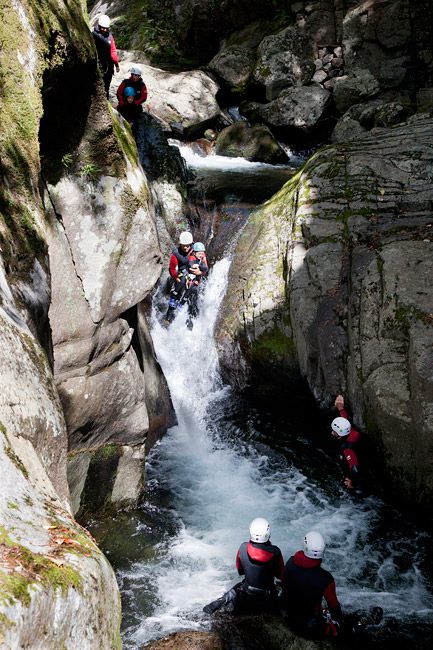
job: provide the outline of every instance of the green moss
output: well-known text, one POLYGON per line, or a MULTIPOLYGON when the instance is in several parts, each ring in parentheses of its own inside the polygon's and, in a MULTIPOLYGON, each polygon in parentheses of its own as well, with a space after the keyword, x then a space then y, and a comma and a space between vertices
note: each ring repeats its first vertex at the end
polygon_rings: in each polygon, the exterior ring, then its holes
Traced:
POLYGON ((295 352, 295 347, 293 339, 285 334, 279 329, 275 327, 272 331, 267 332, 254 341, 252 347, 253 356, 259 359, 263 359, 265 360, 270 357, 278 358, 278 359, 292 356, 295 352))
POLYGON ((14 502, 10 501, 7 502, 7 507, 10 509, 14 509, 18 510, 19 508, 18 504, 14 502))
POLYGON ((95 455, 96 458, 105 459, 109 459, 119 454, 120 449, 120 445, 112 443, 99 447, 95 455))
POLYGON ((16 626, 16 623, 8 618, 3 612, 0 612, 0 643, 2 643, 4 639, 2 638, 1 631, 2 629, 5 630, 11 629, 12 627, 16 626))
POLYGON ((403 325, 408 325, 409 320, 413 319, 420 320, 427 324, 433 324, 433 313, 428 313, 418 309, 414 306, 410 306, 406 307, 400 306, 395 313, 395 318, 397 322, 403 325))
POLYGON ((138 155, 135 141, 129 123, 121 124, 111 105, 109 105, 110 112, 112 119, 114 132, 121 145, 124 152, 133 167, 137 166, 138 162, 138 155))
POLYGON ((13 450, 11 446, 6 446, 5 448, 5 452, 6 454, 12 462, 22 473, 25 477, 27 480, 29 475, 27 470, 21 460, 16 454, 13 450))

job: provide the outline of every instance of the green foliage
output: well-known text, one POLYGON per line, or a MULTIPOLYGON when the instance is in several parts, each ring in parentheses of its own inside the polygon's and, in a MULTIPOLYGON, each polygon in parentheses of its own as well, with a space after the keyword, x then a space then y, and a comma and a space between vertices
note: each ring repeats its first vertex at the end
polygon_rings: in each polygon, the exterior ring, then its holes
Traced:
POLYGON ((87 180, 94 181, 98 179, 101 173, 101 171, 97 166, 92 163, 84 163, 79 170, 79 174, 82 178, 87 180))
POLYGON ((73 160, 73 158, 71 154, 69 152, 62 157, 62 165, 67 169, 68 169, 72 166, 73 160))

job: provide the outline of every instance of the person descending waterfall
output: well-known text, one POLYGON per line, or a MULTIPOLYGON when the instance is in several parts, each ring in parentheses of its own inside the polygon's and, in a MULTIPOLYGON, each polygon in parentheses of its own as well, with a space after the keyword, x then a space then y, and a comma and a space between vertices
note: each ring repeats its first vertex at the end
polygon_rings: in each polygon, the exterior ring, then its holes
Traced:
POLYGON ((258 517, 252 521, 249 528, 250 540, 241 544, 236 557, 236 565, 239 575, 245 575, 245 578, 237 590, 237 596, 236 611, 259 612, 277 608, 278 595, 275 585, 275 579, 281 580, 284 567, 284 561, 280 548, 270 543, 270 524, 266 519, 258 517))
POLYGON ((204 279, 208 272, 208 262, 207 264, 205 245, 201 242, 197 242, 193 244, 193 249, 188 259, 189 266, 188 267, 189 272, 193 271, 195 276, 190 278, 189 286, 185 294, 185 300, 188 305, 188 316, 187 325, 189 329, 192 329, 193 324, 192 319, 197 317, 199 312, 198 307, 198 292, 201 281, 204 279), (195 273, 197 270, 201 272, 199 274, 195 273))
POLYGON ((135 103, 135 92, 133 88, 129 86, 126 86, 123 92, 124 102, 118 105, 117 109, 124 119, 131 123, 133 132, 135 133, 137 121, 142 113, 142 106, 135 103))
POLYGON ((336 594, 335 582, 331 574, 321 567, 322 560, 325 548, 325 543, 321 533, 314 531, 309 531, 304 538, 303 549, 295 553, 287 562, 284 568, 282 583, 281 603, 289 624, 295 633, 310 638, 317 638, 328 634, 335 635, 342 620, 341 607, 336 594), (329 612, 329 616, 325 619, 323 616, 322 603, 322 597, 326 600, 329 612))
POLYGON ((169 268, 171 292, 168 309, 165 318, 165 324, 170 324, 174 319, 178 305, 182 301, 185 294, 188 272, 191 276, 200 275, 201 271, 196 268, 190 268, 190 263, 189 258, 193 251, 193 237, 190 232, 185 231, 180 234, 178 246, 173 248, 170 259, 169 268))
POLYGON ((125 89, 129 87, 134 90, 134 104, 137 106, 142 107, 147 98, 147 88, 142 78, 142 72, 140 68, 133 66, 130 70, 130 77, 122 81, 118 88, 116 93, 119 103, 118 110, 126 103, 125 98, 125 89))
POLYGON ((93 31, 93 37, 95 42, 97 53, 99 66, 103 76, 106 95, 108 100, 110 86, 115 66, 118 73, 119 71, 119 62, 115 43, 113 35, 109 30, 111 21, 107 15, 104 14, 99 16, 98 22, 93 31))
POLYGON ((339 440, 338 451, 338 459, 344 478, 344 486, 350 490, 353 490, 359 486, 359 462, 355 449, 360 439, 360 433, 352 427, 348 418, 348 414, 344 407, 344 396, 338 395, 335 401, 335 405, 338 410, 340 415, 332 421, 331 426, 333 437, 339 440))

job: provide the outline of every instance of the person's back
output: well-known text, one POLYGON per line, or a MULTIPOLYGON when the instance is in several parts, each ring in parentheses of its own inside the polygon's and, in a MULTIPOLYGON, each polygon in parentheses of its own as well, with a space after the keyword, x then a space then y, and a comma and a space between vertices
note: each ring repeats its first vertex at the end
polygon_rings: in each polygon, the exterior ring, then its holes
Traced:
POLYGON ((250 540, 241 544, 238 550, 236 560, 236 566, 239 574, 246 577, 238 588, 237 609, 238 613, 257 613, 277 607, 277 593, 275 585, 275 579, 281 579, 284 563, 280 549, 270 542, 270 526, 266 519, 256 518, 250 524, 250 540))
POLYGON ((339 620, 341 616, 341 609, 336 595, 334 579, 330 573, 321 567, 322 560, 325 544, 321 535, 314 531, 305 534, 304 543, 304 549, 299 551, 289 559, 285 566, 282 579, 282 585, 281 604, 286 613, 290 625, 295 632, 307 636, 313 636, 320 635, 322 622, 322 598, 326 599, 332 618, 339 620))

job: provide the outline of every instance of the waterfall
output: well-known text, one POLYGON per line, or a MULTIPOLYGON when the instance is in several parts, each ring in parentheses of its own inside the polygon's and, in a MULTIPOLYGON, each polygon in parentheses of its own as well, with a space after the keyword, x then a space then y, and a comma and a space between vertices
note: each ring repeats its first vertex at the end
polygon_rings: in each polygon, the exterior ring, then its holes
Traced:
MULTIPOLYGON (((233 423, 229 436, 215 414, 225 410, 238 397, 221 381, 213 332, 227 284, 229 260, 223 259, 213 265, 204 294, 199 299, 200 313, 191 332, 185 326, 186 314, 181 311, 168 329, 163 329, 154 313, 152 334, 157 355, 168 382, 179 422, 151 452, 147 466, 148 502, 144 505, 159 524, 159 539, 149 557, 119 571, 118 576, 129 614, 125 623, 124 640, 125 648, 137 648, 149 640, 180 629, 201 629, 209 627, 209 619, 202 612, 203 605, 216 598, 238 580, 235 568, 235 555, 240 543, 247 539, 249 522, 256 516, 264 516, 271 522, 272 542, 280 546, 285 560, 301 546, 304 533, 311 529, 320 530, 327 542, 324 564, 334 575, 340 600, 346 611, 378 604, 398 620, 432 616, 433 600, 422 578, 424 537, 414 532, 405 540, 397 527, 383 525, 381 512, 384 504, 373 496, 355 502, 339 488, 335 477, 329 477, 337 486, 331 496, 321 482, 284 455, 247 441, 233 423)), ((145 534, 143 524, 138 524, 136 534, 145 534)))

